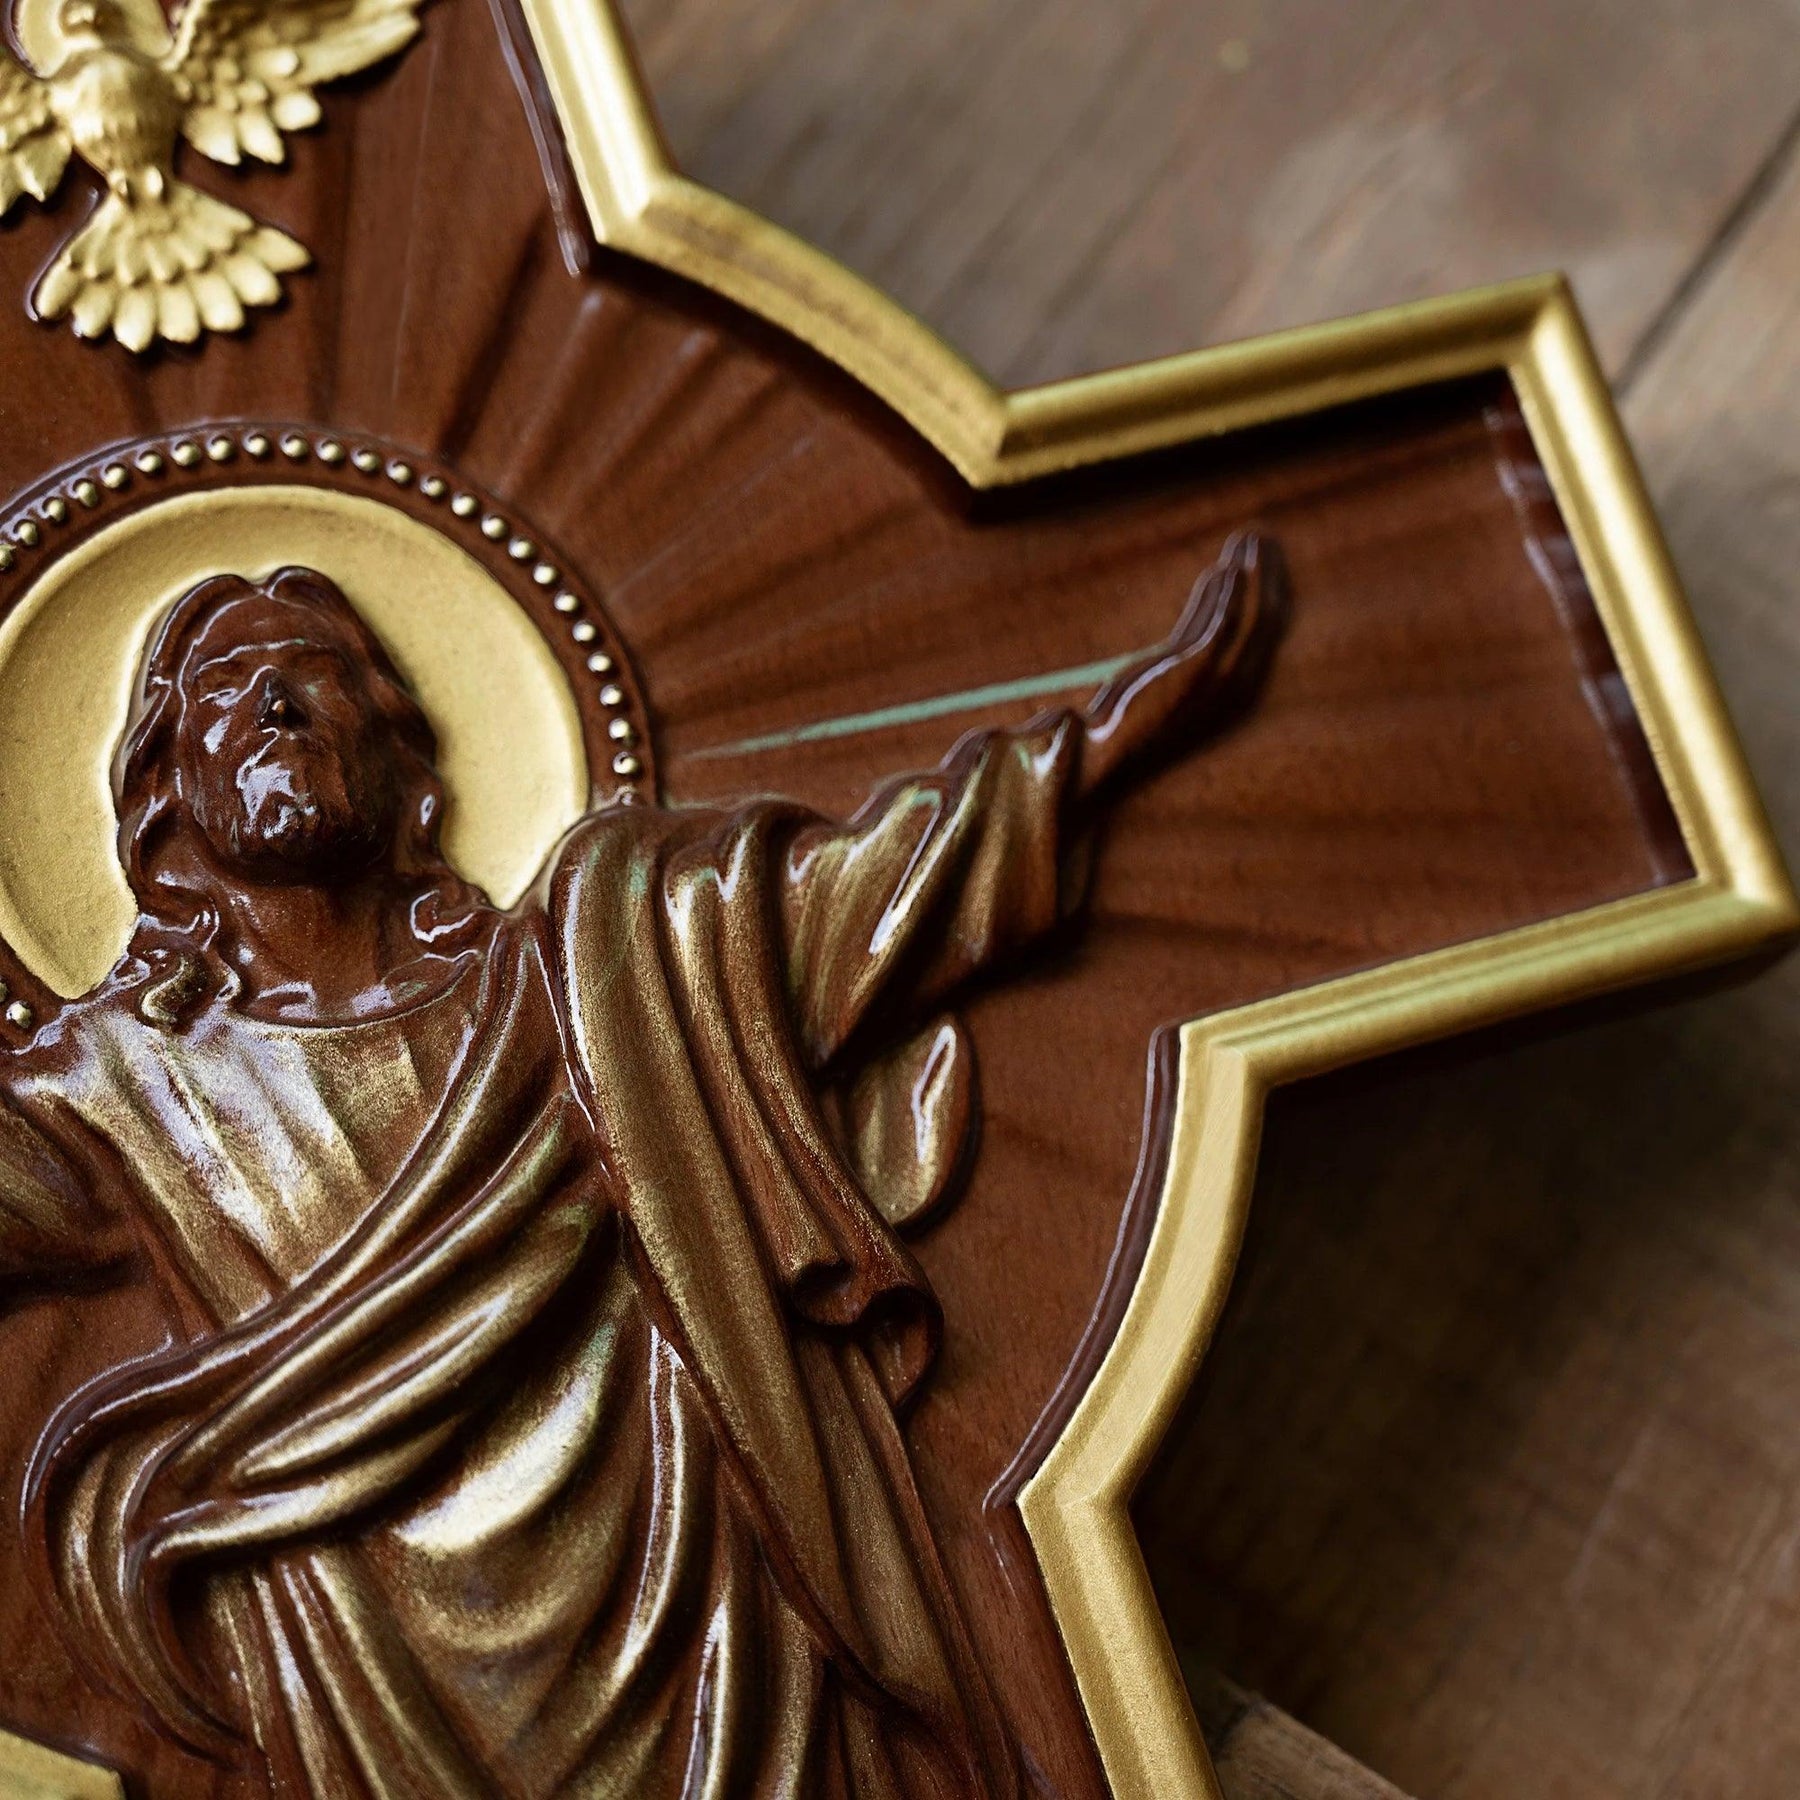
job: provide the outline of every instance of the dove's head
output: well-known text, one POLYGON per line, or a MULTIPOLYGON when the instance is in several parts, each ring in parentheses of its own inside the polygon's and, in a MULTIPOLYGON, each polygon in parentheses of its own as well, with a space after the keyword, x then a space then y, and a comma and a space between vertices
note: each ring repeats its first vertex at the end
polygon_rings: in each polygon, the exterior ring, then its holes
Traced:
POLYGON ((128 36, 127 25, 122 12, 114 0, 64 0, 57 13, 57 22, 64 36, 73 42, 105 42, 128 36))
POLYGON ((133 52, 137 57, 157 61, 168 55, 173 42, 160 0, 12 0, 12 23, 15 36, 29 63, 41 77, 57 75, 70 56, 100 48, 133 52))

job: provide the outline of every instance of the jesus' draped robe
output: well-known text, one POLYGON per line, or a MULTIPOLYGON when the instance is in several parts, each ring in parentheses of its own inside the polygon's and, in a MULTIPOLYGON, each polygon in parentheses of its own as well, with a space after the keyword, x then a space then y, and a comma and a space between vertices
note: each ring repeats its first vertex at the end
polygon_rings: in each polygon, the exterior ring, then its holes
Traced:
POLYGON ((28 1482, 27 1545, 45 1601, 83 1662, 189 1744, 264 1759, 275 1794, 319 1800, 782 1796, 853 1800, 1012 1795, 1016 1766, 927 1523, 896 1418, 930 1365, 939 1324, 929 1285, 893 1227, 944 1192, 969 1118, 969 1046, 941 1007, 960 981, 1051 927, 1070 894, 1064 823, 1081 731, 1066 713, 1022 733, 970 739, 937 773, 896 783, 845 827, 775 801, 728 813, 621 806, 590 816, 560 848, 535 899, 502 916, 445 988, 383 1016, 338 1024, 273 1024, 217 999, 177 1028, 142 1017, 122 977, 73 1006, 0 1073, 0 1274, 44 1280, 131 1245, 160 1292, 172 1344, 76 1393, 46 1428, 28 1482))

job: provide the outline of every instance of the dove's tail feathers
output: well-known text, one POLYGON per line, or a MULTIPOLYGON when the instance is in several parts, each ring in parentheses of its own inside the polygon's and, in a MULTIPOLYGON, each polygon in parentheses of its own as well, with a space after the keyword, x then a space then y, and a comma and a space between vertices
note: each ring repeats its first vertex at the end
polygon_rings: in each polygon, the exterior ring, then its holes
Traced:
POLYGON ((79 336, 96 339, 110 333, 132 351, 143 351, 159 339, 190 344, 205 330, 234 331, 243 325, 247 308, 274 304, 283 293, 279 274, 305 266, 310 260, 304 248, 286 235, 180 181, 168 177, 155 197, 134 192, 130 199, 109 193, 39 281, 33 297, 37 313, 51 321, 69 315, 79 336))

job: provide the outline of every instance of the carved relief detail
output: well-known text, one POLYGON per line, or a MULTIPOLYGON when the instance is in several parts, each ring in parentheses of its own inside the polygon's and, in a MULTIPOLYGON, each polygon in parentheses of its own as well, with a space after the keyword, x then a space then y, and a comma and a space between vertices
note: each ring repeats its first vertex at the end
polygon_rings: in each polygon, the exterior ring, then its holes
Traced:
POLYGON ((120 1361, 47 1425, 27 1482, 24 1527, 43 1602, 95 1679, 134 1698, 173 1740, 227 1759, 260 1758, 279 1796, 749 1792, 848 1800, 1016 1796, 1023 1779, 915 1484, 900 1418, 929 1374, 944 1321, 902 1230, 951 1198, 976 1111, 969 1046, 953 1011, 971 979, 1010 962, 1078 908, 1092 834, 1120 791, 1221 725, 1258 685, 1286 609, 1275 548, 1248 537, 1231 542, 1166 639, 1076 707, 964 739, 936 770, 896 778, 845 823, 777 799, 721 809, 604 805, 562 842, 533 897, 502 913, 443 861, 434 732, 377 640, 333 582, 309 568, 201 581, 154 631, 115 772, 120 851, 140 913, 119 965, 0 1068, 0 1274, 88 1282, 154 1266, 179 1322, 167 1348, 120 1361))
POLYGON ((19 63, 0 45, 0 217, 24 194, 45 202, 59 186, 73 152, 106 183, 102 200, 40 278, 31 299, 43 319, 70 318, 77 335, 95 340, 110 334, 132 351, 144 351, 159 339, 191 344, 208 331, 237 331, 251 308, 273 305, 282 295, 281 275, 306 266, 309 252, 291 237, 175 177, 178 139, 223 165, 285 162, 284 134, 313 127, 322 118, 314 88, 373 66, 405 46, 417 32, 416 0, 188 0, 170 28, 156 0, 19 0, 14 27, 35 68, 19 63))
POLYGON ((30 580, 40 560, 63 548, 62 535, 102 524, 149 493, 176 492, 193 485, 299 478, 410 504, 415 496, 429 505, 414 509, 496 573, 536 620, 568 673, 590 733, 595 781, 648 798, 655 793, 654 751, 639 681, 602 605, 533 525, 452 468, 367 436, 278 423, 234 423, 133 442, 64 472, 17 499, 0 522, 0 617, 10 604, 7 590, 30 580))
MULTIPOLYGON (((422 522, 473 559, 522 610, 548 646, 574 702, 594 792, 602 798, 651 800, 657 793, 655 747, 643 688, 626 647, 593 588, 539 528, 449 465, 377 438, 276 421, 213 425, 121 443, 16 495, 0 519, 0 620, 8 616, 58 558, 114 523, 173 497, 301 484, 315 491, 367 496, 422 522)), ((13 944, 0 938, 0 1045, 27 1041, 55 1011, 60 1000, 13 944)))

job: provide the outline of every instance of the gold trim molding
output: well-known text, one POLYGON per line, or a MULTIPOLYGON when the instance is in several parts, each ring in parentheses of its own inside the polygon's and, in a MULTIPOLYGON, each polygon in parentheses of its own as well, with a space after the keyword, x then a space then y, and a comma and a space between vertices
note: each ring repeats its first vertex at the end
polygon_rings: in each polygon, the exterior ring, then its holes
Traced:
POLYGON ((1012 392, 1001 390, 914 315, 840 263, 752 210, 680 174, 664 145, 623 25, 610 0, 521 0, 596 241, 701 284, 771 322, 841 366, 904 418, 977 488, 996 487, 1509 364, 1522 349, 1547 305, 1568 296, 1559 276, 1532 278, 1012 392))
POLYGON ((1181 1030, 1178 1096, 1166 1181, 1141 1272, 1110 1351, 1019 1502, 1107 1777, 1118 1800, 1219 1800, 1219 1790, 1131 1523, 1128 1503, 1212 1339, 1242 1238, 1266 1097, 1271 1088, 1368 1058, 1741 955, 1800 929, 1800 905, 1761 807, 1576 304, 1560 275, 1517 281, 1015 392, 1003 392, 900 305, 822 252, 674 168, 611 0, 521 0, 597 241, 703 285, 758 314, 835 362, 902 416, 976 488, 992 488, 1455 378, 1502 370, 1513 382, 1686 840, 1696 876, 1660 890, 1192 1022, 1181 1030))
MULTIPOLYGON (((1512 379, 1687 842, 1695 877, 1656 891, 1195 1021, 1182 1028, 1173 1144, 1144 1264, 1110 1351, 1019 1502, 1109 1783, 1120 1800, 1218 1800, 1219 1792, 1130 1521, 1129 1500, 1207 1348, 1231 1277, 1249 1203, 1265 1097, 1275 1086, 1408 1046, 1737 956, 1800 928, 1800 907, 1747 771, 1576 306, 1559 276, 1511 283, 1012 393, 998 389, 916 318, 834 260, 673 167, 611 0, 522 0, 594 235, 600 242, 703 285, 768 320, 837 363, 903 417, 976 488, 991 488, 1462 376, 1502 370, 1512 379)), ((117 1779, 0 1733, 0 1794, 116 1795, 117 1779)))

